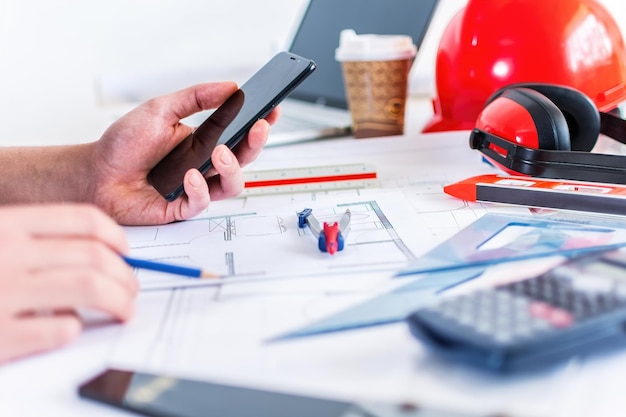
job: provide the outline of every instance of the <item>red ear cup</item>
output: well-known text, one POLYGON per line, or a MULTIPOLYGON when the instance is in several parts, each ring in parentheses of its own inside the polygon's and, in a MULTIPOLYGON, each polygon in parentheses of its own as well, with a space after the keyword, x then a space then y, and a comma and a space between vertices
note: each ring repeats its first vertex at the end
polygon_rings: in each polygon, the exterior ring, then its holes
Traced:
MULTIPOLYGON (((536 128, 531 115, 523 106, 505 97, 499 97, 486 106, 479 115, 476 124, 476 129, 483 131, 519 144, 523 143, 527 147, 538 148, 539 140, 536 128)), ((518 174, 517 173, 499 164, 491 158, 485 157, 493 164, 498 166, 506 172, 512 175, 518 174)), ((490 144, 489 148, 498 154, 505 155, 506 151, 494 144, 490 144)))
POLYGON ((476 122, 476 128, 488 133, 495 135, 521 145, 534 148, 539 148, 539 139, 535 125, 531 115, 524 107, 516 102, 505 97, 499 97, 494 100, 481 111, 476 122))

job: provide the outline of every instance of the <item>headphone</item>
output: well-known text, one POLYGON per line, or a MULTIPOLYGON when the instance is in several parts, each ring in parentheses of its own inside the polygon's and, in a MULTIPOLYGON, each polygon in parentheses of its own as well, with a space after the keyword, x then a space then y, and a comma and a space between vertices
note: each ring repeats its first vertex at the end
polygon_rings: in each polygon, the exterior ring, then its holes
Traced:
POLYGON ((531 83, 522 83, 508 86, 499 90, 489 98, 478 117, 475 127, 470 135, 469 143, 471 148, 479 150, 487 159, 503 168, 508 173, 547 178, 626 184, 626 156, 591 153, 600 133, 626 145, 626 120, 609 113, 599 112, 592 100, 580 91, 569 87, 551 84, 531 83))

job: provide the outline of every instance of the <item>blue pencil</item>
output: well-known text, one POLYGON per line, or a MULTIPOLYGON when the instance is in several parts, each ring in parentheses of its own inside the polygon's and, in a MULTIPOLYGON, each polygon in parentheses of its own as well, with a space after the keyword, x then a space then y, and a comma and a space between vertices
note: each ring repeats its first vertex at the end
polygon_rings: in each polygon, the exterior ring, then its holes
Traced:
POLYGON ((210 278, 221 278, 221 276, 214 273, 207 272, 197 268, 169 264, 151 261, 124 256, 123 259, 132 267, 179 275, 186 277, 199 279, 210 278))

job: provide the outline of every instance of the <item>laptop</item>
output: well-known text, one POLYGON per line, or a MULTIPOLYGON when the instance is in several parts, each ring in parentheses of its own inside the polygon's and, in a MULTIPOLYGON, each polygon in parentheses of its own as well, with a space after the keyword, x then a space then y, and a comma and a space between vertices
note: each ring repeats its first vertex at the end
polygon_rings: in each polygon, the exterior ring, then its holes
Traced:
POLYGON ((380 34, 397 34, 410 35, 417 47, 421 45, 436 9, 439 0, 309 0, 290 45, 289 51, 298 55, 312 59, 318 64, 316 70, 281 103, 282 114, 278 121, 271 129, 267 146, 272 146, 322 138, 349 135, 351 122, 340 64, 334 59, 335 51, 339 43, 339 35, 342 29, 353 29, 359 34, 371 33, 380 34))

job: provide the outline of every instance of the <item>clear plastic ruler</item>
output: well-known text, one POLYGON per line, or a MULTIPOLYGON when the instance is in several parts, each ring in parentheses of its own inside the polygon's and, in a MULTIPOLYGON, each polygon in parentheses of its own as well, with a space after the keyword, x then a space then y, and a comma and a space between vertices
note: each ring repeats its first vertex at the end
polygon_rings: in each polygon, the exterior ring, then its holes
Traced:
POLYGON ((362 163, 321 166, 311 166, 270 170, 244 171, 245 188, 241 196, 302 192, 348 189, 369 188, 378 186, 378 180, 376 171, 373 165, 362 163))

